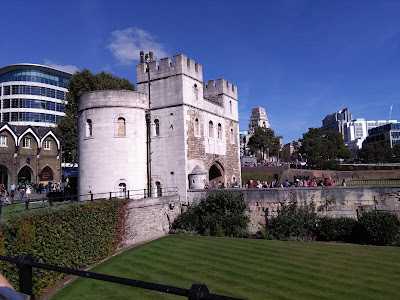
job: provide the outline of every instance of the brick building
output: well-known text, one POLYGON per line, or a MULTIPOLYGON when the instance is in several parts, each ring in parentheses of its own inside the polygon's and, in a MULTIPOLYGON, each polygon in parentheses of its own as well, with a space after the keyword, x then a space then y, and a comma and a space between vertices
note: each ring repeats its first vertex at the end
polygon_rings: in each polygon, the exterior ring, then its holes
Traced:
POLYGON ((59 140, 50 128, 37 128, 29 126, 23 126, 13 125, 3 122, 0 125, 0 183, 9 188, 11 183, 17 184, 18 182, 25 181, 40 183, 41 182, 46 183, 53 180, 57 181, 61 181, 61 166, 60 162, 61 152, 61 145, 59 140))

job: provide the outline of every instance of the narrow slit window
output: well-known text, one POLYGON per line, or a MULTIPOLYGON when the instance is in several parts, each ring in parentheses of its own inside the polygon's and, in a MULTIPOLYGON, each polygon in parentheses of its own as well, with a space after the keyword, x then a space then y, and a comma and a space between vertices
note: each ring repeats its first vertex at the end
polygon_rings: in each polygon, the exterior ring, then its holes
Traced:
POLYGON ((156 136, 160 136, 160 123, 158 119, 156 119, 154 120, 155 128, 155 134, 156 136))
POLYGON ((86 137, 92 137, 93 133, 93 130, 92 125, 93 127, 92 121, 91 119, 87 119, 86 126, 86 137))

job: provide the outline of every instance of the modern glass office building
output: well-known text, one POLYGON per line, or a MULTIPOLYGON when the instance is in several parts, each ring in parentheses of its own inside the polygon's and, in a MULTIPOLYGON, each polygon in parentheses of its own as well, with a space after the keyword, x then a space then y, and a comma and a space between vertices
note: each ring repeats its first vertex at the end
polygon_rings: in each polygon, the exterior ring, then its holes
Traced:
POLYGON ((61 119, 65 114, 64 109, 67 99, 67 90, 66 86, 72 74, 42 65, 30 64, 16 64, 4 67, 0 69, 0 97, 1 103, 0 112, 1 122, 7 122, 12 125, 28 125, 42 127, 54 127, 57 121, 61 119))

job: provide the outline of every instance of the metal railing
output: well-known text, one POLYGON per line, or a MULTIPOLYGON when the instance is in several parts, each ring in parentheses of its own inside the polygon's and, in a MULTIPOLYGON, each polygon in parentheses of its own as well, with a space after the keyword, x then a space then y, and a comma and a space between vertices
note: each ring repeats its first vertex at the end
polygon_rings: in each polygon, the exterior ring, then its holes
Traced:
MULTIPOLYGON (((347 186, 389 186, 391 185, 396 186, 400 186, 400 179, 351 179, 346 182, 347 186)), ((339 181, 338 184, 339 186, 339 181)))
MULTIPOLYGON (((69 204, 80 201, 81 202, 100 200, 125 199, 141 199, 148 198, 147 189, 139 189, 137 190, 123 190, 100 193, 93 193, 77 195, 72 195, 61 192, 50 192, 46 195, 37 194, 33 194, 32 197, 36 197, 36 199, 25 198, 22 200, 15 199, 11 204, 7 204, 7 206, 25 204, 25 208, 20 210, 11 211, 12 214, 24 210, 37 209, 49 206, 69 204)), ((177 195, 178 191, 178 187, 169 187, 171 188, 154 189, 151 197, 165 197, 177 195)), ((2 213, 2 208, 5 204, 0 201, 0 216, 2 213)))
POLYGON ((230 300, 228 299, 234 300, 239 298, 236 298, 209 293, 207 286, 202 284, 193 284, 190 289, 181 288, 172 286, 119 277, 86 271, 79 270, 58 266, 35 262, 32 257, 28 255, 23 255, 18 258, 13 258, 5 256, 0 256, 0 260, 1 260, 13 263, 17 265, 19 272, 19 285, 21 293, 32 296, 31 299, 35 299, 33 292, 33 275, 32 268, 39 268, 82 277, 116 283, 165 293, 186 297, 191 300, 198 299, 223 300, 223 299, 230 300))

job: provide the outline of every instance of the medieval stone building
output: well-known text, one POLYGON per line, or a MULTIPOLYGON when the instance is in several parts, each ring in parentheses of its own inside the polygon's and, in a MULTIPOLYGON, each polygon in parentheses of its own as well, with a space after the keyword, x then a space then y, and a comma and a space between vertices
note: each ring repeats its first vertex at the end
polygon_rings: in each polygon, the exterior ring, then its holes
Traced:
POLYGON ((241 183, 239 152, 238 101, 237 87, 224 79, 212 80, 203 83, 202 66, 182 54, 176 55, 172 58, 164 58, 160 61, 153 61, 152 55, 145 61, 141 52, 141 61, 137 66, 137 91, 96 91, 82 95, 79 101, 78 116, 79 177, 79 194, 98 193, 125 189, 138 191, 136 196, 141 198, 146 191, 151 191, 151 196, 161 196, 164 191, 177 188, 179 195, 186 198, 187 190, 203 188, 206 183, 220 182, 227 186, 241 183))
POLYGON ((50 128, 37 128, 29 126, 22 126, 12 125, 2 122, 0 126, 0 183, 4 185, 8 188, 12 183, 16 184, 20 182, 47 183, 54 180, 58 183, 61 179, 61 143, 50 128))

